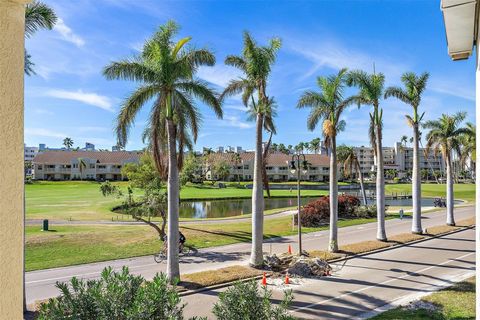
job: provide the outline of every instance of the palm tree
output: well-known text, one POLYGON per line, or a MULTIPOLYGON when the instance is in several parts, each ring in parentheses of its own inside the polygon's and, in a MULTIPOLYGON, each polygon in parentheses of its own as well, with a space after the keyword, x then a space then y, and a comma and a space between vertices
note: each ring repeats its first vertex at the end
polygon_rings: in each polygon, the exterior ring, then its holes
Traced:
MULTIPOLYGON (((30 38, 34 33, 40 29, 45 29, 52 30, 57 20, 57 17, 54 11, 47 5, 39 1, 34 0, 26 5, 25 10, 25 37, 30 38)), ((30 56, 25 49, 25 59, 24 70, 25 74, 30 75, 35 74, 33 69, 34 63, 30 60, 31 56, 30 56)))
MULTIPOLYGON (((277 115, 276 109, 277 107, 276 103, 273 97, 267 97, 266 101, 267 105, 262 107, 265 109, 262 112, 264 116, 263 127, 264 130, 269 133, 269 137, 266 144, 264 145, 262 155, 262 177, 264 188, 267 193, 267 197, 270 198, 271 197, 269 185, 268 177, 266 169, 269 152, 273 135, 276 134, 276 129, 273 118, 277 115)), ((256 116, 260 111, 258 110, 261 106, 255 103, 254 97, 251 97, 251 103, 247 112, 248 116, 247 121, 256 121, 256 116)))
POLYGON ((309 143, 310 149, 310 150, 316 154, 319 152, 321 145, 321 139, 319 138, 315 138, 309 143))
POLYGON ((462 140, 462 152, 460 158, 462 167, 465 167, 468 159, 470 159, 470 166, 469 170, 472 174, 473 178, 474 177, 476 161, 476 128, 475 124, 468 122, 466 125, 467 132, 463 135, 462 140))
POLYGON ((276 58, 276 54, 281 45, 281 41, 277 38, 271 39, 269 45, 260 47, 248 32, 244 32, 243 37, 244 46, 242 55, 231 55, 226 57, 225 64, 239 68, 244 74, 244 76, 230 81, 221 96, 222 99, 226 97, 242 93, 242 101, 246 107, 250 99, 256 92, 258 96, 257 100, 259 107, 256 116, 256 136, 254 166, 253 188, 252 193, 252 248, 250 264, 254 266, 263 266, 263 215, 264 205, 262 175, 262 132, 264 125, 265 111, 268 104, 266 90, 269 75, 276 58))
POLYGON ((187 37, 174 42, 173 37, 178 33, 179 27, 175 22, 169 21, 164 25, 146 42, 140 55, 134 58, 113 62, 106 67, 103 72, 107 79, 120 79, 136 81, 140 84, 129 98, 125 100, 117 117, 116 132, 119 145, 125 146, 128 139, 129 131, 136 117, 143 106, 153 99, 150 116, 145 134, 148 135, 156 168, 161 175, 165 172, 168 179, 167 187, 168 197, 168 229, 167 276, 171 282, 180 277, 178 255, 179 217, 179 179, 178 170, 183 152, 184 143, 189 140, 188 135, 195 141, 199 130, 200 114, 193 98, 200 100, 213 109, 218 117, 222 117, 222 109, 216 93, 207 83, 196 78, 195 74, 199 66, 205 65, 210 66, 215 64, 215 57, 208 49, 185 48, 185 44, 192 39, 187 37), (168 159, 167 171, 165 169, 164 158, 168 159))
MULTIPOLYGON (((231 160, 235 166, 235 168, 236 170, 238 166, 242 161, 242 159, 239 153, 237 152, 233 152, 231 156, 231 160)), ((240 174, 237 174, 237 181, 239 184, 240 180, 240 174)))
POLYGON ((78 162, 78 166, 80 174, 80 180, 83 180, 83 173, 87 166, 87 165, 86 161, 82 158, 78 158, 77 160, 78 162))
POLYGON ((432 149, 436 155, 440 152, 445 160, 447 177, 446 202, 447 200, 447 217, 446 224, 451 226, 455 225, 454 214, 453 191, 452 157, 454 153, 460 154, 461 138, 468 130, 460 125, 466 117, 466 113, 462 112, 458 112, 453 115, 442 114, 442 116, 437 120, 431 120, 424 123, 423 127, 430 130, 426 136, 427 143, 426 147, 428 151, 432 149))
POLYGON ((287 154, 289 153, 289 151, 285 145, 286 144, 280 143, 278 146, 278 151, 282 153, 287 154))
POLYGON ((345 175, 349 175, 353 174, 353 169, 355 166, 355 170, 358 174, 362 196, 363 203, 366 207, 367 201, 366 192, 364 186, 364 180, 359 161, 356 153, 353 147, 348 146, 344 145, 340 145, 337 150, 337 156, 338 160, 343 166, 344 171, 345 175))
POLYGON ((63 141, 63 145, 68 149, 70 149, 73 145, 74 143, 72 139, 68 137, 66 137, 63 141))
POLYGON ((405 147, 407 143, 408 139, 409 138, 405 135, 402 135, 401 140, 400 138, 400 143, 405 147))
POLYGON ((370 121, 369 134, 370 140, 376 159, 376 194, 377 216, 377 239, 381 241, 387 241, 385 226, 385 190, 384 163, 382 145, 382 121, 383 111, 380 107, 380 100, 383 96, 385 78, 382 73, 377 73, 369 74, 360 70, 349 72, 347 81, 350 86, 357 86, 360 90, 355 99, 358 105, 373 105, 373 113, 370 113, 370 121))
POLYGON ((347 69, 342 69, 336 75, 332 75, 328 77, 317 77, 317 83, 321 92, 309 91, 305 91, 298 100, 297 108, 309 107, 311 110, 307 120, 307 126, 309 130, 313 131, 321 119, 322 121, 322 129, 325 140, 325 145, 330 148, 330 176, 329 180, 330 204, 330 228, 329 251, 334 252, 338 252, 338 232, 337 228, 338 214, 338 178, 337 174, 338 168, 337 159, 336 140, 337 134, 345 129, 345 121, 341 119, 342 113, 348 106, 354 102, 354 97, 344 98, 344 93, 346 82, 347 69))
POLYGON ((412 234, 419 234, 423 233, 421 219, 421 185, 420 162, 419 142, 420 140, 419 127, 425 113, 419 114, 419 108, 421 101, 422 95, 425 90, 429 76, 426 72, 418 76, 412 72, 407 72, 402 75, 401 80, 406 88, 395 87, 397 86, 389 87, 385 90, 385 98, 394 97, 411 106, 413 110, 413 116, 406 115, 407 122, 413 129, 413 159, 412 182, 412 201, 413 205, 412 222, 412 234))

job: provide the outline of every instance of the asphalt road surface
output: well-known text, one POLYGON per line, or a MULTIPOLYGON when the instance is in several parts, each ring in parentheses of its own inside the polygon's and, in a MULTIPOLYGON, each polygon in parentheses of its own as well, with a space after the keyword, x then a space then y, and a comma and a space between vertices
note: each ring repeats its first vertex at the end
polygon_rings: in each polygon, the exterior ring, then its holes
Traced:
MULTIPOLYGON (((27 272, 26 277, 26 300, 28 304, 58 295, 58 291, 55 287, 56 281, 65 282, 74 276, 85 279, 97 278, 104 267, 111 266, 117 270, 126 264, 132 273, 143 275, 147 279, 151 279, 155 274, 166 270, 166 263, 155 264, 152 256, 146 256, 127 259, 115 260, 97 263, 27 272)), ((181 273, 191 273, 200 271, 216 269, 230 265, 247 264, 250 250, 251 243, 240 243, 225 246, 202 249, 194 256, 181 258, 181 273)), ((376 233, 376 222, 362 225, 347 227, 339 229, 339 245, 375 239, 376 233)), ((328 245, 328 230, 303 235, 303 250, 325 250, 328 245)), ((296 248, 296 236, 271 239, 264 243, 264 252, 280 253, 287 251, 289 243, 295 252, 296 248)), ((409 232, 411 227, 411 219, 394 219, 386 221, 387 235, 409 232)), ((427 228, 433 226, 445 224, 445 211, 423 214, 423 227, 427 228)), ((456 221, 474 217, 474 206, 455 209, 456 221)))
MULTIPOLYGON (((386 305, 394 305, 402 301, 404 302, 432 292, 475 274, 475 229, 469 229, 460 232, 381 252, 350 259, 345 264, 338 262, 333 266, 336 270, 331 277, 304 280, 299 283, 286 286, 267 285, 274 291, 273 299, 278 302, 283 296, 283 290, 287 288, 293 290, 294 299, 291 309, 293 315, 302 319, 361 319, 371 315, 371 311, 386 305)), ((217 300, 218 293, 226 289, 211 290, 184 297, 186 316, 206 316, 213 318, 210 311, 217 300)), ((270 279, 271 284, 276 282, 270 279)))

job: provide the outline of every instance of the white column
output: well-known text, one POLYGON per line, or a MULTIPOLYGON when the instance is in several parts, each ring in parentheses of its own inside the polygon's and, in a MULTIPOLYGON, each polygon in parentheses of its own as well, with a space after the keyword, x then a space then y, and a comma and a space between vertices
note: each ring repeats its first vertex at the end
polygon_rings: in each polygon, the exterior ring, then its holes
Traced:
MULTIPOLYGON (((480 233, 479 229, 480 217, 480 162, 478 156, 478 150, 480 150, 480 134, 477 127, 476 134, 476 142, 477 158, 475 163, 476 165, 476 174, 475 172, 476 180, 476 199, 475 203, 476 221, 476 237, 477 249, 480 239, 480 233)), ((480 41, 480 35, 477 36, 476 57, 476 125, 480 124, 480 63, 479 55, 480 57, 478 41, 480 41)), ((476 304, 476 308, 477 312, 480 312, 480 300, 478 296, 480 293, 480 281, 476 281, 476 291, 477 295, 476 304)), ((477 251, 476 257, 477 275, 477 280, 479 276, 480 255, 477 251)), ((476 24, 480 26, 480 17, 476 24)))
POLYGON ((23 307, 24 229, 24 178, 23 173, 24 161, 24 144, 23 134, 24 120, 23 116, 24 104, 24 28, 25 6, 26 0, 0 0, 0 7, 0 319, 23 319, 23 307))

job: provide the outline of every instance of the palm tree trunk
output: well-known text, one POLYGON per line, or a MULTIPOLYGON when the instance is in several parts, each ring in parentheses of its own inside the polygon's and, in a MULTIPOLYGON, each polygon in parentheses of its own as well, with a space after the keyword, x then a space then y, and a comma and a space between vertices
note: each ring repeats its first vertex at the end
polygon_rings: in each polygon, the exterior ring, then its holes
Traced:
MULTIPOLYGON (((338 217, 338 179, 337 172, 338 170, 337 165, 336 142, 336 138, 334 135, 331 139, 331 146, 330 169, 329 185, 330 191, 330 224, 329 247, 329 252, 338 252, 338 229, 337 225, 338 217)), ((300 171, 300 168, 296 169, 300 171)))
POLYGON ((273 132, 270 132, 269 140, 268 141, 263 151, 262 160, 262 172, 263 182, 265 189, 267 193, 267 198, 271 198, 270 190, 267 172, 266 169, 268 154, 271 143, 273 132))
POLYGON ((446 158, 446 163, 447 179, 446 184, 447 182, 446 191, 446 197, 447 215, 447 219, 446 224, 450 226, 454 226, 455 225, 454 214, 453 191, 453 180, 452 167, 450 151, 447 151, 446 158))
POLYGON ((360 186, 363 199, 363 205, 366 206, 367 204, 367 200, 366 191, 364 185, 364 181, 363 174, 361 171, 360 165, 358 161, 359 160, 355 160, 356 167, 358 171, 359 174, 360 186))
POLYGON ((252 246, 250 264, 256 267, 263 265, 263 218, 264 202, 262 174, 262 168, 263 164, 262 157, 262 139, 263 119, 263 115, 257 113, 256 126, 256 140, 254 164, 253 189, 252 192, 252 246))
POLYGON ((412 221, 412 234, 422 234, 421 209, 421 180, 419 158, 419 138, 418 123, 415 123, 413 127, 414 142, 413 143, 413 161, 412 184, 412 202, 413 206, 412 221))
POLYGON ((167 120, 168 142, 168 181, 167 186, 168 216, 167 221, 168 225, 167 234, 167 245, 168 249, 167 254, 167 276, 170 282, 172 283, 180 277, 179 266, 179 248, 178 244, 179 240, 179 183, 176 150, 176 131, 175 126, 172 120, 167 120))
POLYGON ((377 239, 381 241, 387 241, 385 226, 385 190, 384 183, 385 185, 383 156, 382 143, 381 125, 376 123, 375 127, 377 154, 377 166, 376 189, 376 194, 377 216, 377 239))

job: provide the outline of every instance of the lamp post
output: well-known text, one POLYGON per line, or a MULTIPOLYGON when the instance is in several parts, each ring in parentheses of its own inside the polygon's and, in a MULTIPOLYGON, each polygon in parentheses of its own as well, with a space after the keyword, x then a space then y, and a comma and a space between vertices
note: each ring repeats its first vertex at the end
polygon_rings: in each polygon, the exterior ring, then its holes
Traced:
POLYGON ((297 205, 298 209, 297 216, 298 243, 299 249, 299 255, 302 255, 302 250, 301 227, 301 194, 300 187, 301 173, 306 174, 308 169, 308 164, 305 157, 306 156, 302 153, 299 152, 292 155, 292 159, 290 162, 290 172, 293 174, 297 173, 297 205))

